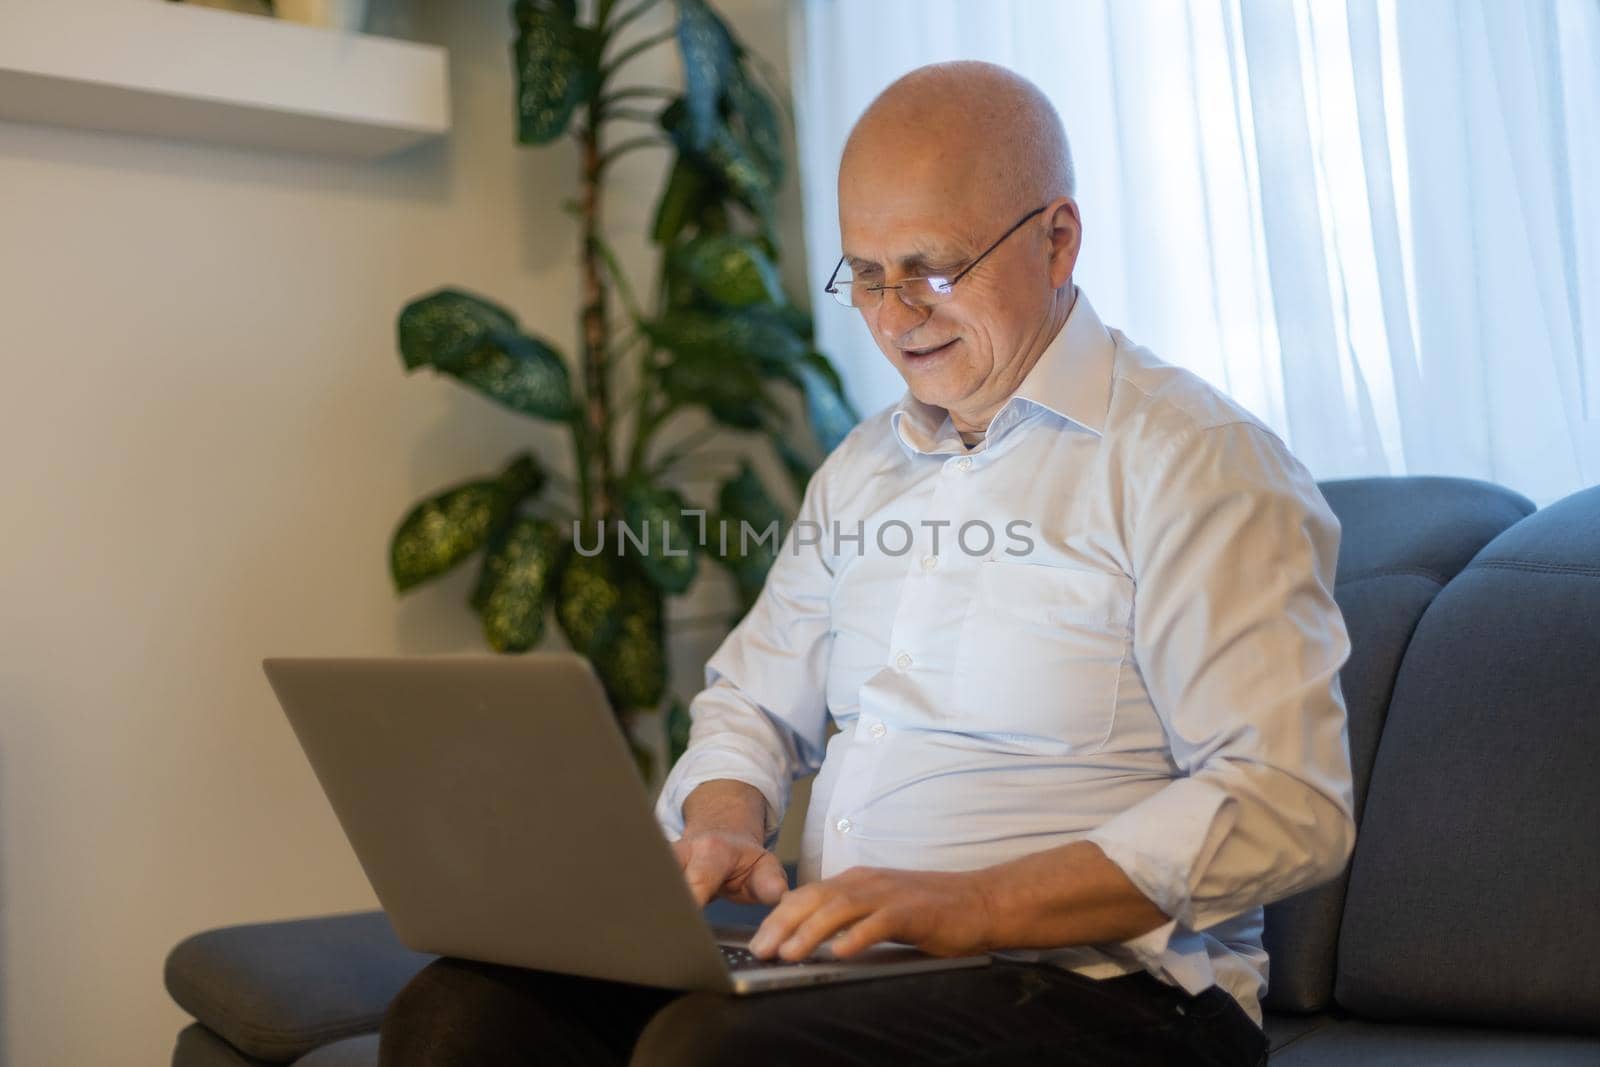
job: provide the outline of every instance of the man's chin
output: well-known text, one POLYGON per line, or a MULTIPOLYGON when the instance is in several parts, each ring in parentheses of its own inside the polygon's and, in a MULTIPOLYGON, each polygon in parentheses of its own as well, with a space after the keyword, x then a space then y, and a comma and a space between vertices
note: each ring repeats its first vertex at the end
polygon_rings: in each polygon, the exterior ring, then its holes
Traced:
POLYGON ((963 394, 961 383, 955 375, 945 371, 921 374, 901 364, 896 364, 896 368, 914 397, 924 403, 944 407, 960 399, 963 394))
POLYGON ((928 383, 908 381, 908 386, 913 397, 923 404, 944 409, 948 411, 951 405, 960 398, 956 390, 945 388, 930 388, 928 383))

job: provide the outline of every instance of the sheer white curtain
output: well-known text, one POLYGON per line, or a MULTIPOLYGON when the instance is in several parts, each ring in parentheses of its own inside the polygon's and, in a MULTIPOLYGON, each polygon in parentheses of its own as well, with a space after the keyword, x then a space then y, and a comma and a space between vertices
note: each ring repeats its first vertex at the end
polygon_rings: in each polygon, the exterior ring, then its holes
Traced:
MULTIPOLYGON (((1037 82, 1059 106, 1075 153, 1086 240, 1076 277, 1107 323, 1220 386, 1275 428, 1319 478, 1382 474, 1450 474, 1496 480, 1544 504, 1600 479, 1600 2, 1576 0, 795 0, 797 115, 809 261, 825 271, 839 256, 835 172, 847 130, 872 97, 899 74, 927 62, 967 57, 1002 63, 1037 82)), ((853 399, 865 413, 892 402, 904 387, 853 313, 817 296, 820 343, 840 364, 853 399)))

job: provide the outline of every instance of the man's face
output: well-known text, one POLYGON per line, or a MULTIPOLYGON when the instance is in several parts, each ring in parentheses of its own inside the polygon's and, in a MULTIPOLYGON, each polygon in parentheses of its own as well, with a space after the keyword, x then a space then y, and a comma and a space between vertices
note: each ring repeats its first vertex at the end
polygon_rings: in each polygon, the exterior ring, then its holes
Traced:
MULTIPOLYGON (((1068 279, 1076 252, 1075 232, 1064 271, 1052 238, 1053 209, 1029 221, 959 281, 947 301, 927 307, 908 307, 889 289, 877 305, 859 309, 877 345, 903 377, 915 398, 947 409, 963 428, 982 427, 1015 389, 1049 337, 1042 337, 1057 287, 1068 279)), ((884 166, 882 155, 852 160, 840 177, 840 219, 846 261, 857 281, 893 285, 909 275, 954 274, 978 256, 1021 216, 1041 204, 975 204, 973 175, 966 166, 943 167, 937 154, 918 163, 884 166)))

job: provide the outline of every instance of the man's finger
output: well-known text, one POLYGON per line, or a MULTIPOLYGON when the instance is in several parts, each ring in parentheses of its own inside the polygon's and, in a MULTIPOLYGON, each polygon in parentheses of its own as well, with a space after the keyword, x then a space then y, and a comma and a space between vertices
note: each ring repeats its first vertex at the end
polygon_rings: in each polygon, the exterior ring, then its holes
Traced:
POLYGON ((728 873, 725 864, 715 863, 702 853, 696 853, 689 861, 684 873, 690 889, 698 905, 704 907, 716 894, 723 884, 728 873))
POLYGON ((836 896, 808 915, 778 948, 781 957, 791 961, 803 959, 813 954, 823 941, 875 910, 873 905, 836 896))
POLYGON ((764 904, 776 904, 788 889, 787 875, 777 857, 770 852, 766 852, 757 863, 749 879, 751 892, 757 901, 764 904))
POLYGON ((843 959, 851 957, 880 942, 892 939, 895 931, 888 912, 880 910, 867 916, 837 936, 831 943, 833 952, 837 958, 843 959))
POLYGON ((812 911, 824 902, 826 891, 818 888, 819 883, 812 884, 785 894, 777 906, 765 918, 749 944, 750 950, 758 956, 770 957, 812 911))

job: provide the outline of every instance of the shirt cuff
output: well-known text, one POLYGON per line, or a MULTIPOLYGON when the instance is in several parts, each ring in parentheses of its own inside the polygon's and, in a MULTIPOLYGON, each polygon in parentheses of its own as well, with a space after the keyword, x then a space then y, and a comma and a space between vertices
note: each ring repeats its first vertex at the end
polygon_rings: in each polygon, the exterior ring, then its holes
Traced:
MULTIPOLYGON (((1193 891, 1235 821, 1235 804, 1228 794, 1211 783, 1193 777, 1176 779, 1158 792, 1107 820, 1084 837, 1098 846, 1148 899, 1170 918, 1192 930, 1200 930, 1194 908, 1193 891)), ((1148 950, 1158 943, 1163 951, 1172 932, 1169 923, 1136 939, 1148 950)), ((1227 918, 1219 914, 1211 922, 1227 918)))
POLYGON ((674 766, 662 788, 655 807, 655 816, 669 840, 677 840, 684 832, 683 803, 696 787, 709 781, 724 779, 745 782, 760 792, 765 800, 764 843, 770 846, 775 840, 786 808, 787 792, 775 774, 763 768, 773 758, 752 741, 738 736, 724 736, 713 742, 693 745, 674 766))

